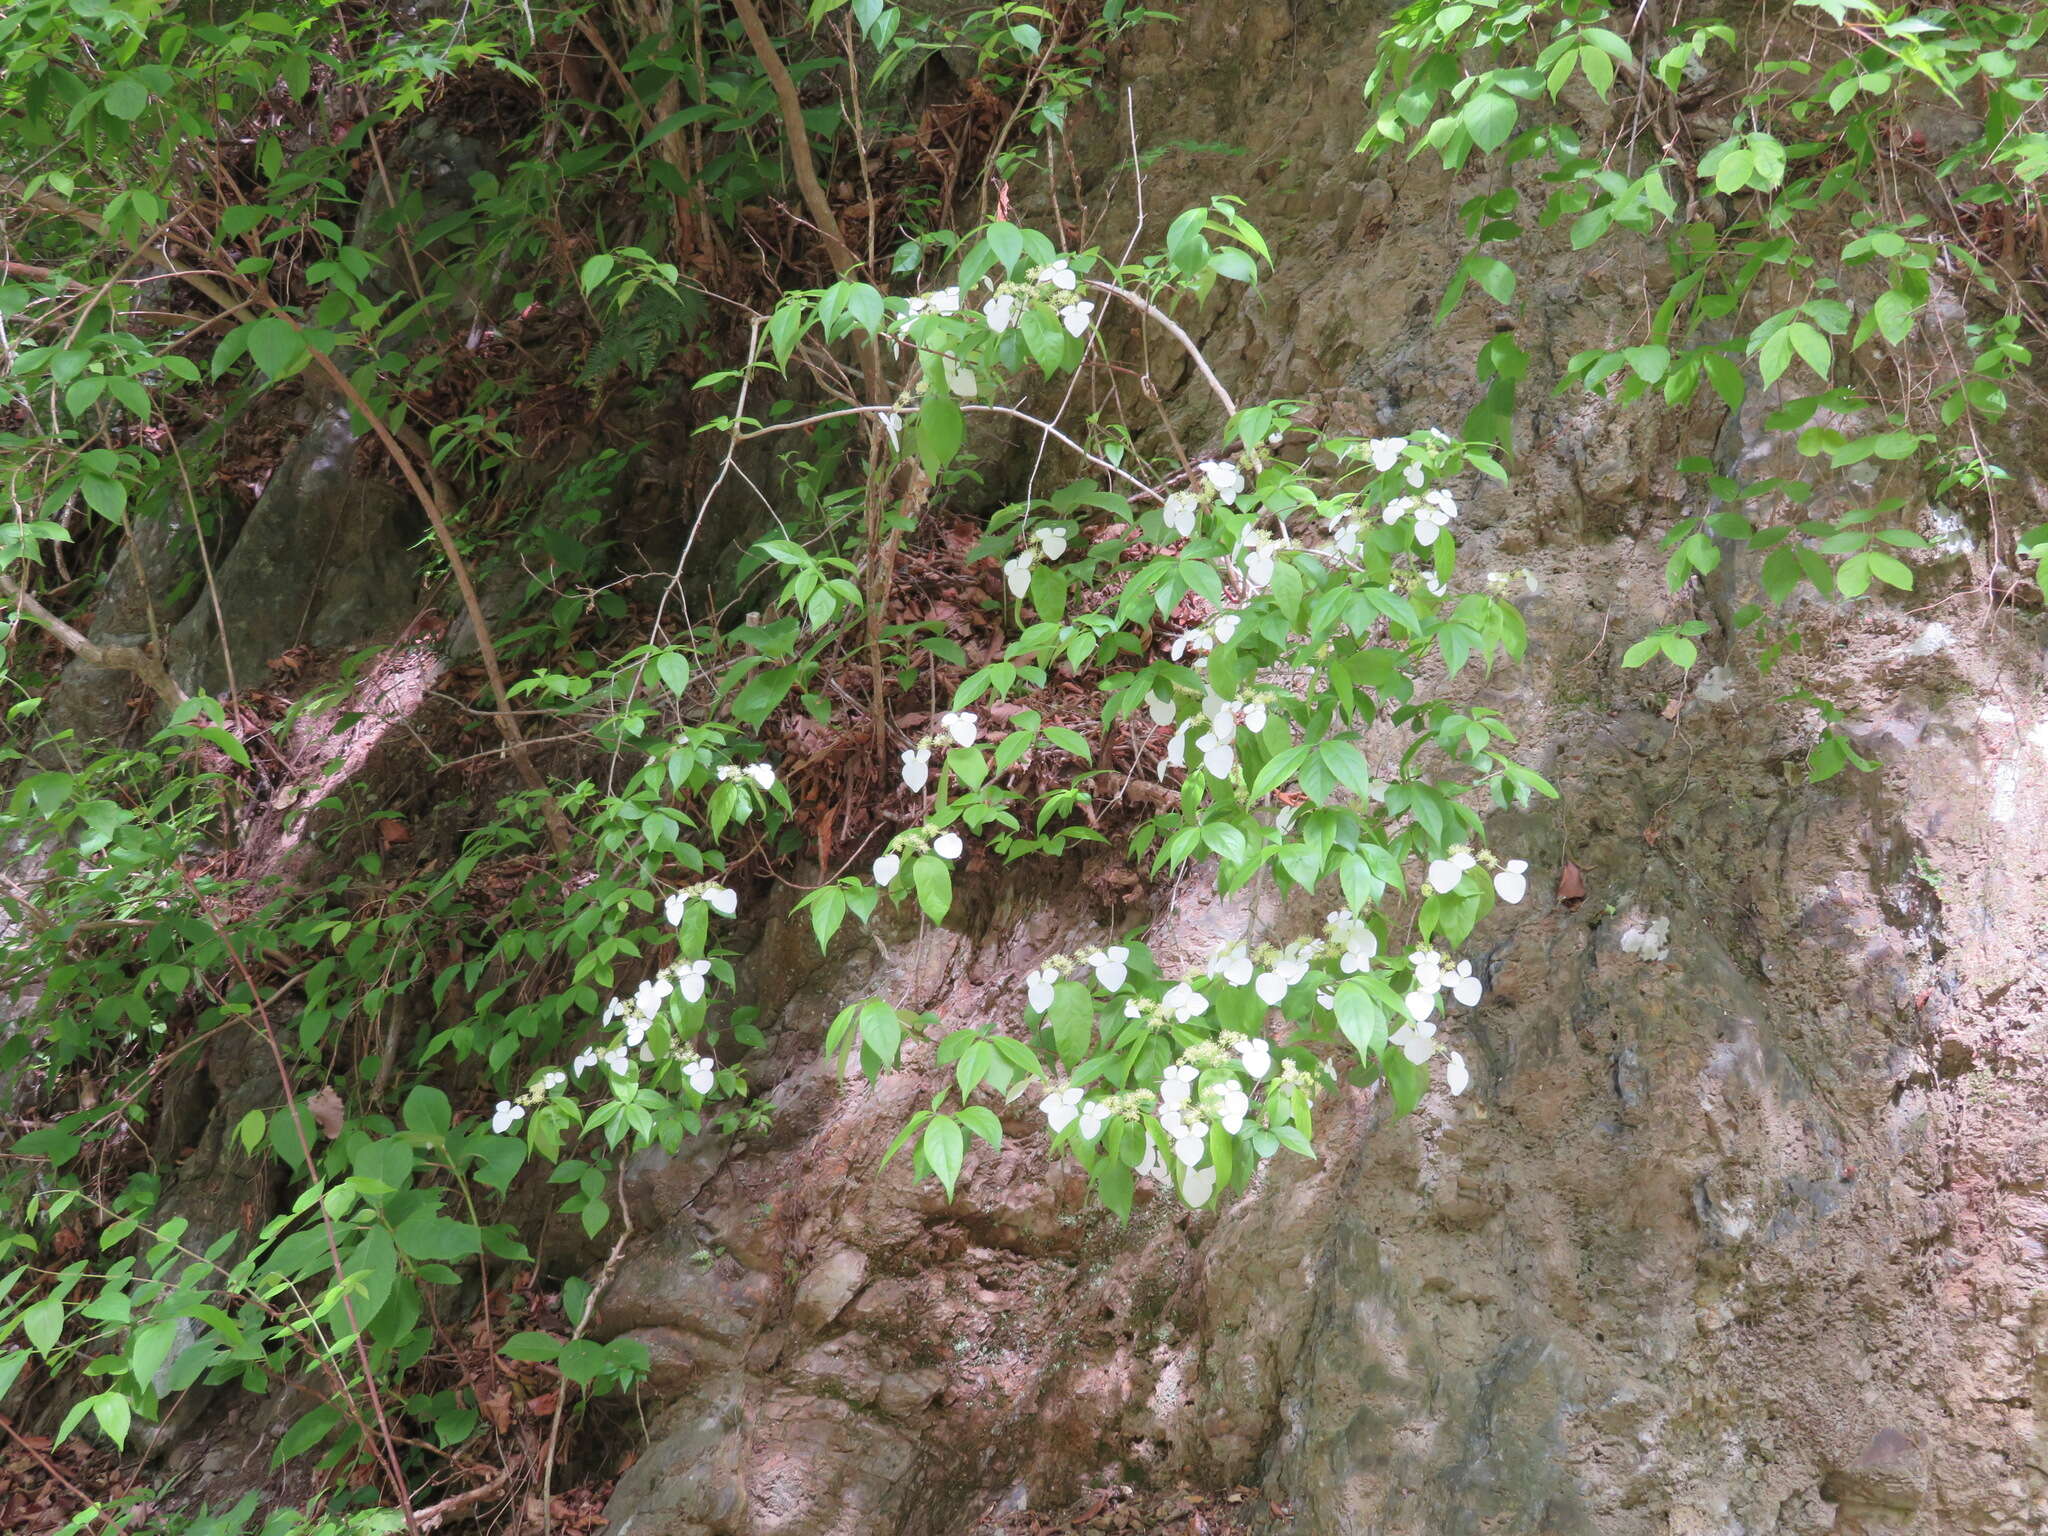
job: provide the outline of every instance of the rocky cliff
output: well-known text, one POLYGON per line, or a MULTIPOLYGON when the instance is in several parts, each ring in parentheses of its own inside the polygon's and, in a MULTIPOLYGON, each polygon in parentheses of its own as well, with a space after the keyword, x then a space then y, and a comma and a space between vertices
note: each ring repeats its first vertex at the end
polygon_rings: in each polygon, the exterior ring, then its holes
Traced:
MULTIPOLYGON (((1783 450, 1751 415, 1624 413, 1527 390, 1524 473, 1468 512, 1467 560, 1519 576, 1532 658, 1479 686, 1563 798, 1489 830, 1531 860, 1537 895, 1475 936, 1488 991, 1460 1026, 1476 1089, 1396 1122, 1370 1092, 1340 1098, 1319 1127, 1320 1163, 1287 1162, 1214 1217, 1155 1196, 1121 1228, 1042 1158, 1042 1120, 1020 1103, 1000 1157, 977 1153, 951 1207, 882 1153, 929 1084, 912 1069, 874 1088, 838 1081, 817 1046, 836 1008, 871 991, 961 1022, 1015 1017, 1034 961, 1145 920, 1163 961, 1198 960, 1234 937, 1305 932, 1315 915, 1182 887, 1082 910, 1074 885, 983 872, 971 930, 847 937, 819 964, 799 923, 770 921, 742 975, 778 1031, 773 1140, 640 1168, 638 1240, 603 1305, 604 1327, 644 1338, 658 1361, 646 1447, 609 1506, 619 1536, 1030 1530, 1035 1513, 1126 1484, 1259 1492, 1160 1530, 1229 1519, 1320 1536, 1814 1536, 1885 1531, 2003 1536, 2048 1529, 2048 1440, 2035 1398, 2048 1380, 2048 1032, 2035 965, 2048 938, 2048 739, 2039 615, 1987 607, 1970 532, 1947 528, 1912 608, 1803 611, 1804 652, 1767 680, 1717 625, 1755 576, 1734 560, 1698 606, 1667 594, 1655 538, 1682 509, 1671 464, 1688 451, 1754 470, 1783 450), (1876 771, 1809 786, 1800 763, 1814 717, 1780 697, 1803 683, 1851 705, 1876 771), (1689 690, 1619 665, 1624 646, 1652 626, 1694 616, 1716 623, 1703 680, 1689 690)), ((1087 127, 1075 184, 1104 232, 1223 190, 1242 195, 1281 256, 1274 280, 1204 338, 1246 392, 1306 398, 1331 422, 1385 431, 1456 421, 1472 403, 1471 356, 1505 314, 1429 320, 1460 247, 1455 210, 1477 181, 1356 155, 1371 17, 1344 10, 1203 5, 1123 61, 1127 98, 1087 127), (1166 151, 1133 176, 1129 140, 1166 151)), ((1519 332, 1542 368, 1601 340, 1655 262, 1558 250, 1525 271, 1519 332)))

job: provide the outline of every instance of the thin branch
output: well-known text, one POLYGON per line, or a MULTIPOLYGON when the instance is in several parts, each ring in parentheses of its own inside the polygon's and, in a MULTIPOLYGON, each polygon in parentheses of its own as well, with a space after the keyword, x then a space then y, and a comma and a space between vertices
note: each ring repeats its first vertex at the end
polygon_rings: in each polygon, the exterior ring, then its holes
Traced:
POLYGON ((1140 296, 1113 284, 1094 279, 1086 279, 1088 286, 1121 299, 1146 315, 1177 340, 1224 409, 1227 417, 1235 417, 1238 409, 1234 400, 1213 371, 1198 346, 1182 327, 1161 310, 1140 296))
POLYGON ((139 647, 98 644, 47 608, 11 574, 0 570, 0 587, 30 618, 50 631, 68 651, 89 665, 130 672, 151 689, 172 710, 188 702, 185 694, 158 659, 139 647))

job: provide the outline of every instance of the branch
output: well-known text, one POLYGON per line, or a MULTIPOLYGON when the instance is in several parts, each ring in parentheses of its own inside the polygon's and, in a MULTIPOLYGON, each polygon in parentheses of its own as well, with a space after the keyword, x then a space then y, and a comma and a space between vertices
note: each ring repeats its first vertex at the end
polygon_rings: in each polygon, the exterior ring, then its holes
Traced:
POLYGON ((847 244, 817 174, 796 86, 776 49, 753 0, 734 0, 734 7, 757 58, 771 82, 779 103, 798 187, 809 212, 825 240, 834 265, 844 275, 858 268, 862 262, 847 244))
POLYGON ((1112 284, 1093 279, 1086 279, 1087 285, 1102 292, 1116 296, 1136 308, 1159 325, 1178 341, 1225 410, 1227 417, 1235 417, 1238 409, 1232 397, 1214 373, 1197 345, 1184 329, 1161 310, 1137 294, 1112 284))
POLYGON ((10 573, 0 572, 0 588, 33 620, 51 632, 68 651, 89 665, 130 672, 150 688, 172 710, 188 702, 185 694, 158 659, 141 648, 122 645, 102 646, 50 611, 10 573))

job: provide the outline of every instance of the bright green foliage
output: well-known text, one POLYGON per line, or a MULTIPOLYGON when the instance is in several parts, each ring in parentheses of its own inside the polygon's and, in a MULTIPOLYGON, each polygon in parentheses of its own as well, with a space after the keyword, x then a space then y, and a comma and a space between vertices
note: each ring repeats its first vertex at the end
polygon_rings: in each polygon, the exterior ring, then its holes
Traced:
MULTIPOLYGON (((1563 231, 1575 251, 1624 234, 1657 242, 1671 275, 1612 345, 1571 357, 1559 386, 1684 409, 1704 386, 1736 412, 1759 386, 1772 389, 1767 430, 1795 434, 1798 453, 1818 461, 1815 478, 1739 487, 1704 460, 1685 464, 1727 511, 1683 519, 1670 531, 1672 590, 1715 569, 1720 539, 1767 552, 1762 584, 1775 604, 1806 583, 1821 597, 1857 598, 1879 586, 1911 589, 1911 566, 1889 550, 1923 547, 1909 528, 1863 528, 1870 519, 1911 509, 1902 497, 1841 518, 1757 527, 1742 506, 1806 501, 1833 471, 1897 460, 1920 470, 1927 498, 1979 504, 1993 527, 2003 524, 1989 434, 2008 409, 2007 381, 2032 362, 2038 318, 2021 276, 1983 230, 2039 223, 2048 164, 2042 97, 2048 86, 2048 16, 2035 6, 1885 7, 1868 0, 1799 0, 1778 23, 1743 37, 1724 21, 1693 17, 1661 34, 1642 22, 1618 32, 1616 14, 1588 0, 1421 0, 1392 19, 1365 94, 1374 118, 1361 150, 1434 150, 1450 170, 1483 156, 1539 173, 1543 201, 1526 209, 1522 182, 1472 197, 1462 212, 1476 247, 1456 271, 1443 310, 1454 310, 1471 283, 1503 307, 1515 303, 1514 249, 1535 229, 1563 231), (1734 107, 1719 139, 1697 133, 1687 111, 1707 94, 1734 107), (1935 151, 1918 125, 1927 107, 1971 126, 1935 151), (1587 91, 1623 120, 1592 142, 1581 130, 1587 91), (1960 325, 1932 315, 1937 282, 1972 312, 1960 325)), ((1479 359, 1489 397, 1466 424, 1467 435, 1505 444, 1528 354, 1504 332, 1479 359)), ((2016 536, 2021 555, 2048 542, 2046 526, 2016 536)))

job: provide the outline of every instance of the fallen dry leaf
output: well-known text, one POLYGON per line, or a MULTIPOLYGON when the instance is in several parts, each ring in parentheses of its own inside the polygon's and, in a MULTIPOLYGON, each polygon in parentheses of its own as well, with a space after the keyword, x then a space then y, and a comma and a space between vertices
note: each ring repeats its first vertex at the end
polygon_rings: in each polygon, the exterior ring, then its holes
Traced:
POLYGON ((1575 910, 1584 900, 1587 893, 1582 871, 1574 862, 1567 860, 1562 869, 1557 890, 1557 901, 1567 910, 1575 910))
POLYGON ((339 1136, 344 1126, 346 1115, 345 1105, 339 1094, 331 1085, 326 1085, 307 1100, 307 1107, 317 1125, 326 1138, 332 1140, 339 1136))

